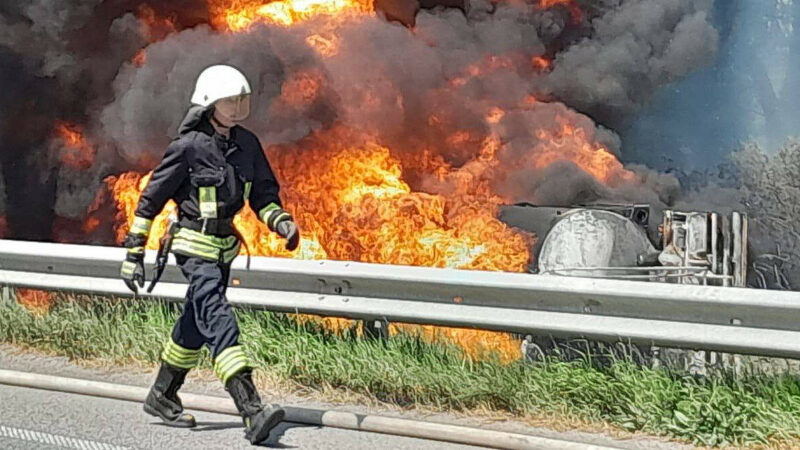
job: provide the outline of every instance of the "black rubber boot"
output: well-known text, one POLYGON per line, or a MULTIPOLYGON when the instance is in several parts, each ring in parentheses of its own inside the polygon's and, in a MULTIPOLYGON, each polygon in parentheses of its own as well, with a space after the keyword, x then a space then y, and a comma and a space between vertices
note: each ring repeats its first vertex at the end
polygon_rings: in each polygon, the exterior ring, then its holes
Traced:
POLYGON ((193 415, 183 413, 183 406, 177 394, 178 389, 183 385, 188 370, 172 366, 163 361, 154 384, 151 389, 144 403, 144 411, 149 414, 160 418, 166 425, 174 427, 189 428, 197 426, 193 415))
POLYGON ((262 405, 261 400, 253 382, 250 370, 245 370, 234 375, 227 380, 226 389, 232 397, 243 419, 246 429, 245 438, 249 440, 251 444, 256 444, 268 438, 270 431, 282 421, 285 415, 285 411, 277 405, 262 405))

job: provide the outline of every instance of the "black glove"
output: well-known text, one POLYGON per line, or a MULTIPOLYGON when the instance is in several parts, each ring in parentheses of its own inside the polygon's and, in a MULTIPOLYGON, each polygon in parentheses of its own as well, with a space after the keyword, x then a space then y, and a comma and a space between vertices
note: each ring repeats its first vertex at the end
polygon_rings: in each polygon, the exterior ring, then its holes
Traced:
POLYGON ((276 233, 287 240, 286 249, 293 252, 298 246, 300 237, 297 225, 291 220, 283 220, 276 225, 276 233))
POLYGON ((134 293, 138 293, 136 282, 140 288, 144 288, 145 280, 144 253, 144 247, 147 239, 145 236, 129 234, 126 238, 124 244, 128 249, 126 257, 122 264, 120 271, 120 275, 128 288, 134 293))

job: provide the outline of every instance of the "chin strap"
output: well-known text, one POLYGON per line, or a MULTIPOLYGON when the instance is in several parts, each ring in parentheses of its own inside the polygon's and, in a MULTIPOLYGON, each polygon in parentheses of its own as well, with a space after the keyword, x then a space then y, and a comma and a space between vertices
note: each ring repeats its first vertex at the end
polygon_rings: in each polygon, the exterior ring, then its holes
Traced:
POLYGON ((229 127, 223 124, 217 119, 216 118, 214 113, 213 111, 210 115, 210 119, 212 123, 219 133, 229 136, 231 127, 229 127))

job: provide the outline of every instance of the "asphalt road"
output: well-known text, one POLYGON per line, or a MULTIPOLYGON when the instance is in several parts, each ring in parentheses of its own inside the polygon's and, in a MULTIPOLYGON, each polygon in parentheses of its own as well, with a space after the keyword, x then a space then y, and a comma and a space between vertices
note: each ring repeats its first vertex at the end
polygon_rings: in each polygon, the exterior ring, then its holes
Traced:
MULTIPOLYGON (((193 431, 167 428, 142 412, 140 404, 111 400, 0 386, 0 449, 105 448, 97 443, 94 447, 63 440, 68 437, 107 443, 106 449, 114 449, 113 445, 135 448, 160 448, 179 449, 193 445, 193 450, 212 448, 253 448, 243 439, 244 431, 237 417, 193 411, 201 425, 193 431), (48 446, 47 442, 62 443, 68 446, 48 446), (57 437, 30 434, 34 432, 48 433, 57 437), (101 431, 108 429, 122 430, 115 433, 101 431), (29 429, 27 438, 21 433, 29 429)), ((615 439, 608 435, 571 430, 557 431, 507 419, 487 418, 412 410, 401 410, 373 404, 365 405, 329 401, 279 390, 279 386, 266 386, 261 393, 265 401, 306 408, 343 411, 434 422, 534 435, 548 438, 635 450, 687 450, 694 447, 660 440, 644 435, 628 439, 615 439)), ((0 368, 4 369, 107 382, 149 388, 155 377, 157 366, 109 366, 101 361, 88 365, 79 365, 64 357, 48 355, 0 343, 0 368)), ((274 448, 401 449, 410 448, 431 449, 478 448, 445 443, 336 429, 311 427, 299 424, 282 424, 268 443, 274 448)), ((190 374, 181 392, 217 396, 228 396, 211 370, 204 374, 198 371, 190 374)))
MULTIPOLYGON (((101 398, 0 385, 0 449, 48 450, 65 448, 83 450, 158 449, 178 450, 183 449, 240 449, 253 448, 244 438, 244 429, 238 417, 204 412, 189 411, 197 418, 198 426, 194 429, 177 429, 164 426, 156 419, 145 414, 138 403, 101 398)), ((322 449, 421 449, 473 449, 477 447, 450 444, 432 441, 284 422, 272 432, 271 437, 261 446, 275 448, 322 449)))

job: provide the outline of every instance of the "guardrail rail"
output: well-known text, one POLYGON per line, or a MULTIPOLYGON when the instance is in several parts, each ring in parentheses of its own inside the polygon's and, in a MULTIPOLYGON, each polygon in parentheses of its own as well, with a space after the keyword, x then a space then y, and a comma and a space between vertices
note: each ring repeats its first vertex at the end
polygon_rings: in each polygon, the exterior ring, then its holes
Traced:
MULTIPOLYGON (((565 337, 581 336, 599 340, 625 340, 633 343, 800 359, 800 293, 796 292, 553 276, 385 265, 350 262, 254 257, 248 271, 242 257, 233 263, 228 299, 233 305, 277 311, 390 322, 418 323, 565 337)), ((133 296, 117 275, 125 253, 123 248, 0 240, 0 285, 121 296, 133 296)), ((172 260, 152 295, 140 293, 138 298, 161 298, 180 302, 187 286, 172 260)), ((156 252, 148 252, 146 267, 149 277, 156 252)))

